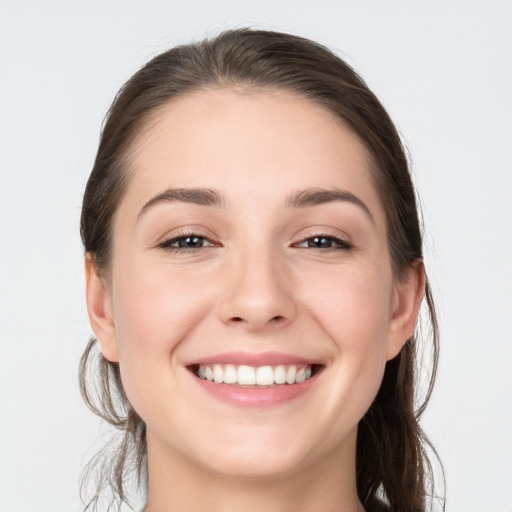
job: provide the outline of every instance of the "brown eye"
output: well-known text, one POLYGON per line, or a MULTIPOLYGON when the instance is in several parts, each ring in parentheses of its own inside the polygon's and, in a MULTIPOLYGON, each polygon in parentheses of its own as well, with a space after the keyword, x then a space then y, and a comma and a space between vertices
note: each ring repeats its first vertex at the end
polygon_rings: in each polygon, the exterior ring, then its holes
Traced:
POLYGON ((170 239, 163 242, 159 247, 166 249, 199 249, 210 246, 215 245, 205 237, 196 235, 188 235, 186 236, 181 236, 170 239))
POLYGON ((333 246, 334 244, 334 240, 330 238, 326 237, 313 237, 315 238, 311 238, 306 241, 308 247, 317 248, 329 248, 333 246))
POLYGON ((317 249, 339 249, 348 250, 353 248, 352 244, 344 240, 331 236, 315 236, 306 239, 297 246, 301 247, 317 249))
POLYGON ((200 237, 194 236, 188 236, 190 237, 181 238, 177 240, 177 247, 186 248, 195 248, 202 247, 205 239, 200 237))

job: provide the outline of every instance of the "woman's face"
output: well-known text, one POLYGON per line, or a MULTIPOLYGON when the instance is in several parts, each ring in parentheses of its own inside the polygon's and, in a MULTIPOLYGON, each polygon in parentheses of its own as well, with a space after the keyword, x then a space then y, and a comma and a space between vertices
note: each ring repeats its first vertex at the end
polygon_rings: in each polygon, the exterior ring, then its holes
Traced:
POLYGON ((368 152, 351 131, 314 103, 285 92, 261 92, 215 90, 193 93, 166 106, 147 127, 133 149, 128 187, 114 218, 111 267, 106 282, 98 280, 90 263, 88 278, 88 300, 92 323, 106 358, 120 363, 123 384, 130 402, 146 424, 149 454, 226 475, 261 477, 284 475, 330 460, 353 461, 357 425, 378 392, 386 361, 395 355, 413 330, 418 292, 415 279, 397 283, 393 278, 387 245, 385 213, 370 177, 368 152))

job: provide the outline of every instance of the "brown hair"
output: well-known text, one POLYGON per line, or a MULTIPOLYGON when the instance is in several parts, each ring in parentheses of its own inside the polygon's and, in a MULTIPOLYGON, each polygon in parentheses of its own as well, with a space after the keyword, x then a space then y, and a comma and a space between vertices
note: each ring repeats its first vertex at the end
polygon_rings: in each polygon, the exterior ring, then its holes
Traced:
MULTIPOLYGON (((147 123, 168 102, 195 90, 237 86, 290 91, 309 99, 327 109, 357 134, 373 157, 372 174, 387 216, 388 244, 395 277, 399 278, 408 267, 422 260, 422 239, 415 197, 407 160, 399 135, 382 105, 352 68, 326 48, 314 42, 287 34, 246 29, 227 31, 212 39, 171 49, 154 58, 135 74, 121 89, 107 115, 96 160, 84 194, 81 222, 81 235, 86 251, 92 254, 100 273, 108 270, 112 218, 123 195, 129 171, 127 156, 132 143, 147 123)), ((375 400, 359 424, 357 444, 357 485, 359 497, 368 512, 387 510, 398 512, 420 512, 428 509, 429 497, 433 495, 433 474, 427 451, 431 446, 417 422, 430 397, 436 373, 438 356, 438 332, 433 300, 427 280, 425 300, 431 327, 432 348, 428 388, 419 406, 415 410, 418 349, 415 336, 408 340, 397 357, 387 363, 382 384, 375 400)), ((145 468, 145 426, 124 395, 118 364, 109 362, 97 352, 95 339, 91 339, 82 357, 80 368, 80 385, 85 401, 94 412, 123 432, 122 439, 113 458, 100 452, 84 475, 89 476, 94 467, 100 466, 100 486, 88 506, 96 508, 102 487, 112 487, 114 507, 128 501, 126 477, 133 468, 140 481, 145 468), (88 371, 94 371, 97 387, 92 390, 87 375, 88 371)))

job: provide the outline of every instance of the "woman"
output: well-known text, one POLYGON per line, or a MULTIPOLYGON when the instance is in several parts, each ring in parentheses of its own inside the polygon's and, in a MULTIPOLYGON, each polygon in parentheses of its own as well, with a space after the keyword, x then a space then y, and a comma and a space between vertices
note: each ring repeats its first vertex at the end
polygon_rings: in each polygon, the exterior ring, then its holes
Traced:
MULTIPOLYGON (((147 489, 147 512, 211 510, 404 511, 426 511, 431 479, 430 461, 423 450, 427 441, 416 421, 427 401, 415 412, 415 325, 423 297, 427 303, 433 328, 434 358, 427 400, 433 384, 437 358, 437 327, 423 262, 419 221, 406 158, 395 128, 380 103, 353 70, 323 46, 288 34, 236 29, 199 44, 178 47, 156 57, 132 77, 117 96, 105 124, 95 165, 84 195, 81 229, 86 255, 87 306, 94 335, 81 361, 81 383, 84 397, 93 410, 125 433, 117 453, 101 467, 99 488, 111 486, 114 507, 127 500, 126 477, 132 467, 147 489), (95 403, 86 375, 97 343, 99 347, 99 405, 95 403)), ((97 505, 98 495, 88 505, 97 505)))

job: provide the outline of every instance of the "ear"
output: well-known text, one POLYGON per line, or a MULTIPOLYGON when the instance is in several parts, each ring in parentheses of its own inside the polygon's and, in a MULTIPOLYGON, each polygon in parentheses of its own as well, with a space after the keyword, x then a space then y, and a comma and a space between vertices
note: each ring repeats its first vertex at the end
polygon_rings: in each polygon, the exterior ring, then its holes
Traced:
POLYGON ((423 260, 417 260, 406 271, 404 276, 395 282, 392 303, 390 323, 388 329, 387 352, 386 356, 387 360, 393 359, 399 352, 407 341, 413 335, 420 307, 424 294, 426 281, 423 260))
POLYGON ((119 362, 119 356, 112 306, 111 296, 104 281, 99 275, 98 270, 91 253, 87 253, 85 257, 86 299, 90 323, 98 341, 102 353, 105 358, 112 362, 119 362))

